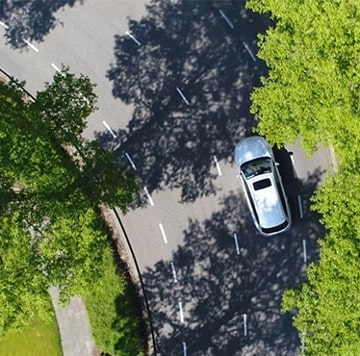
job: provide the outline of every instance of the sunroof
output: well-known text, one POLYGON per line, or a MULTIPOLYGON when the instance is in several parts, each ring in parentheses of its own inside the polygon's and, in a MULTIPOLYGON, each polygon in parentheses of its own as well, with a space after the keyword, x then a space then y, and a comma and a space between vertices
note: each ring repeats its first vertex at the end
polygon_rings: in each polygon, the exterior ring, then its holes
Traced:
POLYGON ((266 179, 261 180, 254 183, 253 184, 254 190, 258 190, 269 187, 270 185, 271 187, 271 183, 270 179, 266 178, 266 179))

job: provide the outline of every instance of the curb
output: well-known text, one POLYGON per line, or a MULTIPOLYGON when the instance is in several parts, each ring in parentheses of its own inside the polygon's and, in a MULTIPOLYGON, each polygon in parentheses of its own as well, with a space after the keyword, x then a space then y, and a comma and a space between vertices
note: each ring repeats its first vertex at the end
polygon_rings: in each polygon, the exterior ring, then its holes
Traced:
POLYGON ((328 153, 329 159, 332 165, 333 173, 337 173, 338 171, 338 162, 336 158, 335 151, 335 150, 333 146, 329 146, 328 149, 328 153))
POLYGON ((140 269, 134 252, 132 248, 130 240, 121 221, 121 213, 117 208, 111 209, 101 205, 101 209, 103 212, 103 217, 109 228, 114 227, 115 231, 112 231, 112 237, 121 260, 128 266, 128 271, 133 282, 136 286, 142 305, 142 316, 145 322, 147 335, 146 348, 149 355, 156 356, 157 354, 155 332, 154 332, 152 316, 144 284, 142 278, 140 269))
POLYGON ((34 101, 35 101, 35 97, 24 87, 21 84, 18 80, 9 74, 1 68, 0 69, 0 78, 2 78, 6 80, 16 84, 26 95, 34 101))

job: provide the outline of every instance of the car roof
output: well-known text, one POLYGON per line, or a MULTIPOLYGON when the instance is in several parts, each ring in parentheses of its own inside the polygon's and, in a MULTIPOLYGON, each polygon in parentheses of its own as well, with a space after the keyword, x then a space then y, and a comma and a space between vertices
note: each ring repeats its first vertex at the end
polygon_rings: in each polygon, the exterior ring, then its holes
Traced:
POLYGON ((265 139, 259 136, 251 136, 242 140, 236 145, 235 150, 235 160, 239 167, 243 164, 247 162, 258 158, 265 157, 272 157, 272 150, 271 148, 265 139))
POLYGON ((275 172, 258 175, 254 177, 247 180, 248 185, 253 197, 255 206, 256 206, 256 211, 259 219, 259 223, 262 228, 271 228, 279 225, 283 223, 287 218, 282 206, 282 202, 281 201, 276 183, 274 180, 274 176, 275 172), (265 185, 266 186, 256 190, 253 183, 265 185), (264 180, 268 180, 270 184, 263 184, 264 180))

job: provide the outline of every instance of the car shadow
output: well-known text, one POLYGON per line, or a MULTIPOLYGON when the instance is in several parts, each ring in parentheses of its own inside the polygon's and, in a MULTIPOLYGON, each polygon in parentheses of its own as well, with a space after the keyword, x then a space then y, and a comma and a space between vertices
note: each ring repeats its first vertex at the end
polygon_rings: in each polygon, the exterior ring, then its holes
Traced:
MULTIPOLYGON (((320 182, 320 177, 324 175, 325 171, 318 168, 308 176, 306 185, 302 180, 298 178, 292 158, 293 152, 289 151, 283 147, 279 148, 275 146, 273 149, 275 160, 278 164, 279 175, 281 176, 285 192, 288 199, 292 217, 293 224, 301 223, 302 220, 310 213, 309 209, 310 205, 310 198, 320 182), (309 184, 309 182, 313 182, 313 184, 309 184)), ((315 212, 314 214, 319 217, 315 212)))
POLYGON ((106 75, 113 85, 113 96, 134 107, 133 115, 126 128, 118 130, 115 138, 107 132, 97 132, 96 137, 106 149, 115 150, 120 158, 127 152, 138 165, 137 173, 150 193, 164 189, 180 188, 182 202, 191 202, 202 196, 216 193, 214 182, 215 176, 210 174, 214 155, 219 160, 231 161, 235 145, 241 137, 249 134, 255 123, 249 112, 250 102, 249 95, 255 85, 260 85, 260 76, 266 73, 265 64, 259 60, 253 60, 244 44, 256 54, 256 33, 265 31, 264 17, 244 10, 244 1, 152 1, 147 8, 147 15, 139 21, 129 20, 129 31, 140 45, 127 35, 115 36, 114 62, 106 75), (232 18, 234 29, 230 29, 219 12, 220 6, 222 11, 232 18))
POLYGON ((293 162, 291 158, 293 153, 288 151, 287 149, 283 147, 279 148, 275 146, 273 149, 274 156, 278 166, 279 173, 281 177, 286 195, 289 203, 293 225, 300 221, 303 214, 300 210, 299 203, 299 197, 301 197, 302 191, 302 183, 300 179, 298 179, 293 162))

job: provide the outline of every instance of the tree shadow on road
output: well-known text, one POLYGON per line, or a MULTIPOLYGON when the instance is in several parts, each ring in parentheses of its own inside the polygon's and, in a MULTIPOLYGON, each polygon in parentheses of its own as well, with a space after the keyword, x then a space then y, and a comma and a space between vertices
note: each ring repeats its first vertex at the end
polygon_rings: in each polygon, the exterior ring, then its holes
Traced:
MULTIPOLYGON (((184 342, 189 355, 295 355, 299 352, 299 339, 296 331, 291 324, 291 314, 281 314, 280 307, 282 292, 286 289, 294 286, 303 280, 305 268, 302 239, 316 239, 325 233, 314 216, 307 215, 287 233, 271 238, 261 238, 253 226, 247 208, 242 202, 241 193, 236 191, 223 198, 220 210, 213 213, 210 219, 203 221, 189 220, 189 225, 184 234, 184 244, 175 251, 171 261, 160 261, 152 268, 148 268, 143 277, 151 307, 156 334, 158 351, 164 355, 183 355, 184 342), (239 255, 236 249, 234 234, 236 232, 239 245, 239 255), (244 335, 244 313, 247 319, 247 335, 244 335), (183 310, 184 320, 180 321, 180 303, 183 310), (172 263, 175 269, 177 282, 174 278, 172 263)), ((304 184, 304 188, 314 190, 320 178, 315 174, 304 184)))
POLYGON ((14 48, 21 49, 27 46, 26 42, 23 40, 32 41, 42 41, 44 37, 60 23, 55 17, 55 13, 61 8, 67 5, 72 7, 76 4, 83 4, 84 0, 51 0, 47 1, 41 0, 22 0, 18 1, 8 0, 2 0, 0 3, 0 18, 9 28, 5 31, 5 36, 8 44, 14 48))
POLYGON ((219 159, 232 160, 234 146, 240 138, 249 133, 255 122, 249 112, 249 95, 254 85, 259 85, 259 76, 265 73, 265 66, 261 61, 252 59, 244 44, 255 53, 257 33, 266 30, 263 18, 245 11, 243 1, 221 2, 221 10, 232 18, 233 30, 229 27, 219 12, 219 5, 214 1, 152 1, 147 8, 149 14, 140 21, 129 20, 129 30, 134 39, 125 35, 115 37, 115 61, 107 75, 113 86, 113 96, 134 107, 133 115, 126 129, 117 131, 117 140, 107 133, 97 133, 97 138, 107 149, 115 149, 119 155, 128 152, 138 167, 140 177, 150 192, 165 188, 180 188, 182 201, 192 201, 201 196, 215 193, 216 189, 213 183, 215 176, 209 173, 214 163, 214 155, 219 159))

